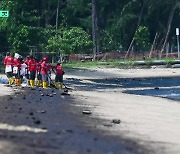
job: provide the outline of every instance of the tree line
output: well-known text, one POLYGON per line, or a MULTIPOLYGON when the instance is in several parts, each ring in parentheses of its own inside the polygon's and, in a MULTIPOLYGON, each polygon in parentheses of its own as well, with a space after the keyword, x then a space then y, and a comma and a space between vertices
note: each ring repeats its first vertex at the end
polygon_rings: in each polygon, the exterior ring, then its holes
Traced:
POLYGON ((9 18, 0 18, 0 52, 8 52, 6 51, 18 52, 22 54, 27 54, 32 50, 39 52, 48 52, 52 54, 62 53, 60 54, 83 53, 94 53, 94 55, 100 52, 117 51, 126 51, 126 58, 132 50, 136 50, 140 52, 159 50, 161 55, 166 49, 168 46, 172 51, 177 42, 175 33, 175 29, 180 25, 179 15, 180 0, 0 0, 0 10, 9 10, 9 18))

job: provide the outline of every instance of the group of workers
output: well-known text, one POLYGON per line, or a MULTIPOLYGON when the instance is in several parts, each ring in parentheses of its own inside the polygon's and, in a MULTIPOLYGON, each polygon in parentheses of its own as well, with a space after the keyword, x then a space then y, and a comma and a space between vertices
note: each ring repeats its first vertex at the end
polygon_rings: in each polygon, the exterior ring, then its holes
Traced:
POLYGON ((51 71, 54 71, 55 75, 55 87, 58 89, 62 89, 63 87, 63 78, 64 72, 62 67, 60 63, 59 62, 55 65, 57 66, 53 66, 48 62, 48 58, 47 56, 43 56, 42 60, 41 60, 38 62, 32 55, 26 57, 25 61, 24 61, 22 56, 17 53, 15 53, 14 57, 11 56, 9 52, 6 55, 5 59, 4 57, 5 72, 9 80, 9 85, 13 85, 15 83, 16 86, 20 86, 24 76, 29 86, 34 87, 35 85, 35 79, 37 79, 36 85, 38 86, 42 86, 46 90, 52 81, 51 78, 51 71), (14 78, 15 76, 15 80, 14 78))

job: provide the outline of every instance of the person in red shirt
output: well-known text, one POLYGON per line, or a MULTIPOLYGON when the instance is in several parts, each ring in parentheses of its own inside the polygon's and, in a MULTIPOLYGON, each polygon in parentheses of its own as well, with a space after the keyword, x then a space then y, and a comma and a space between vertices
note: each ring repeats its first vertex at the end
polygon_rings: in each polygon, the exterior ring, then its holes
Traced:
POLYGON ((25 62, 25 63, 27 66, 30 59, 30 56, 27 56, 25 62))
POLYGON ((43 89, 47 89, 48 85, 48 71, 47 62, 47 58, 45 55, 42 60, 44 61, 41 63, 41 70, 43 85, 43 89))
POLYGON ((13 63, 13 57, 11 57, 9 52, 8 51, 5 58, 4 58, 5 72, 9 80, 9 85, 12 85, 14 81, 13 74, 13 65, 14 61, 13 63))
POLYGON ((59 84, 61 89, 63 88, 63 77, 64 73, 63 69, 61 65, 62 64, 58 62, 56 66, 55 67, 56 72, 55 81, 55 86, 58 90, 59 88, 59 84))
POLYGON ((16 52, 13 60, 14 63, 13 72, 15 75, 15 84, 16 86, 20 86, 21 84, 21 77, 20 73, 21 67, 21 62, 19 58, 21 56, 18 54, 16 52))
POLYGON ((30 56, 30 59, 28 63, 28 70, 30 73, 29 80, 30 78, 30 86, 33 87, 35 86, 35 81, 36 71, 37 65, 36 61, 33 56, 30 56))

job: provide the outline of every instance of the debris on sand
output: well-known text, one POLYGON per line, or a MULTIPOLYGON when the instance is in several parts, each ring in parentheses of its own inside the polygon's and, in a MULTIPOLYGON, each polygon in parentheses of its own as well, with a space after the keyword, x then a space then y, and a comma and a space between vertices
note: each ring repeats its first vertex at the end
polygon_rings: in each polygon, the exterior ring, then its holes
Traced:
POLYGON ((74 132, 75 131, 68 129, 70 130, 66 130, 67 133, 69 133, 73 134, 74 132))
POLYGON ((34 120, 37 118, 33 117, 31 118, 34 120))
POLYGON ((35 120, 34 123, 35 124, 39 125, 40 123, 41 125, 41 121, 39 120, 35 120))
POLYGON ((8 99, 11 100, 14 98, 10 96, 8 99))
POLYGON ((161 89, 158 87, 153 88, 156 90, 157 90, 161 89))
POLYGON ((33 116, 35 114, 32 112, 30 112, 29 115, 33 116))
POLYGON ((81 113, 88 115, 89 115, 93 113, 89 110, 85 110, 81 113))
POLYGON ((67 93, 68 93, 68 89, 64 89, 64 92, 67 93))
POLYGON ((119 119, 114 119, 113 118, 112 123, 116 124, 120 124, 121 122, 121 120, 119 119))
POLYGON ((66 95, 70 96, 71 95, 65 92, 64 92, 60 94, 62 95, 66 95))
POLYGON ((104 123, 103 126, 108 127, 112 127, 113 125, 109 123, 104 123))

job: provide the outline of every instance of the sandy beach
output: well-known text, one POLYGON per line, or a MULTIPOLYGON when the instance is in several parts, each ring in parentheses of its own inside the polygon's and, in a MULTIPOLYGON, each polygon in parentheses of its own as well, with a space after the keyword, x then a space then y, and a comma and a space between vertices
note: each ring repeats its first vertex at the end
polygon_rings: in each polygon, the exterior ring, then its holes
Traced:
POLYGON ((53 89, 44 90, 37 88, 34 91, 27 87, 22 88, 10 87, 0 84, 1 91, 0 96, 0 108, 1 112, 0 116, 1 120, 0 127, 0 149, 2 154, 41 154, 57 154, 61 153, 70 154, 90 153, 97 154, 117 154, 121 153, 126 154, 176 154, 180 153, 180 111, 179 113, 180 104, 178 99, 172 100, 170 96, 175 96, 179 98, 180 83, 179 79, 180 73, 180 69, 161 68, 145 69, 129 69, 105 68, 100 67, 88 69, 78 69, 66 71, 64 78, 66 86, 72 88, 69 92, 70 96, 61 96, 57 90, 53 89), (82 111, 90 111, 91 115, 83 115, 82 111))

